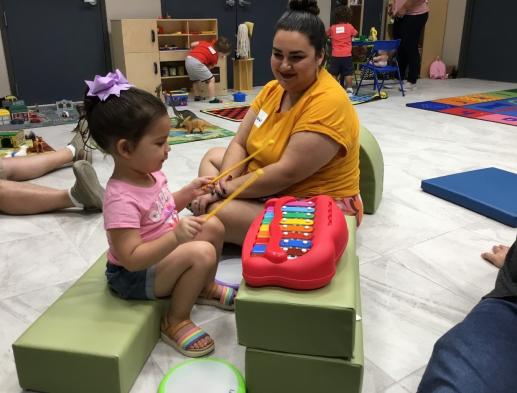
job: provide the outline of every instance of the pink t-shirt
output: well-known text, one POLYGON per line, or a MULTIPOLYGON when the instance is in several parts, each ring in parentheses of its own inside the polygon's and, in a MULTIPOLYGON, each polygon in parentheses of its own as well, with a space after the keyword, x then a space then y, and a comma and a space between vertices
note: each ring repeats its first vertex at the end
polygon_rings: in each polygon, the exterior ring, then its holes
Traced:
POLYGON ((337 57, 347 57, 352 55, 352 38, 358 34, 357 30, 350 24, 346 23, 347 24, 337 24, 331 25, 327 33, 331 40, 332 46, 332 56, 337 57))
MULTIPOLYGON (((423 14, 429 12, 428 1, 429 0, 418 0, 412 7, 407 10, 406 15, 418 15, 423 14)), ((406 0, 394 0, 393 12, 394 16, 398 11, 402 5, 403 5, 408 1, 406 0)))
MULTIPOLYGON (((173 197, 167 186, 167 180, 162 171, 152 173, 156 183, 150 187, 140 187, 112 178, 108 181, 103 203, 104 226, 105 230, 120 228, 131 228, 138 229, 141 237, 144 242, 150 241, 158 238, 175 227, 179 220, 173 197)), ((108 231, 107 234, 109 246, 108 259, 112 264, 121 265, 114 252, 108 231)))

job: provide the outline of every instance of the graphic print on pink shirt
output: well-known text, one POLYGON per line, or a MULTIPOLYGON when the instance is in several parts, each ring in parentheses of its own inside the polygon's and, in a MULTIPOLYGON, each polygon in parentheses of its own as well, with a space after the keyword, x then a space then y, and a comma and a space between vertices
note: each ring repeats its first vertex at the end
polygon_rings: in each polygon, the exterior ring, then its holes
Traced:
POLYGON ((109 247, 108 257, 111 263, 120 264, 114 253, 108 230, 115 229, 137 229, 143 242, 147 242, 158 238, 175 227, 179 220, 173 196, 168 189, 166 176, 160 171, 152 174, 156 183, 151 187, 140 187, 115 179, 110 179, 107 184, 103 208, 104 226, 107 231, 109 247))

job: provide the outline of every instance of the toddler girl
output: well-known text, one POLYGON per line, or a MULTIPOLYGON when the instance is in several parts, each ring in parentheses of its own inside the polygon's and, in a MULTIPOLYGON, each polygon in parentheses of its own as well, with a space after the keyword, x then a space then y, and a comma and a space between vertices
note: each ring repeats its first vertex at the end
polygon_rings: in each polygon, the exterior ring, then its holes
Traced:
POLYGON ((119 70, 104 77, 96 76, 94 81, 86 81, 89 89, 85 96, 85 109, 89 132, 98 146, 113 157, 115 166, 111 177, 107 184, 103 206, 104 222, 109 245, 107 269, 106 273, 109 287, 121 297, 127 299, 152 299, 170 296, 170 306, 161 323, 162 339, 186 356, 197 357, 213 351, 214 343, 208 334, 195 325, 189 318, 193 304, 211 304, 224 309, 233 309, 236 292, 233 288, 216 285, 214 279, 224 235, 224 226, 215 216, 204 223, 203 218, 190 216, 179 219, 178 214, 192 199, 211 191, 210 177, 200 177, 173 193, 168 190, 166 177, 161 170, 170 149, 167 140, 170 124, 166 108, 160 100, 149 93, 132 87, 119 70))

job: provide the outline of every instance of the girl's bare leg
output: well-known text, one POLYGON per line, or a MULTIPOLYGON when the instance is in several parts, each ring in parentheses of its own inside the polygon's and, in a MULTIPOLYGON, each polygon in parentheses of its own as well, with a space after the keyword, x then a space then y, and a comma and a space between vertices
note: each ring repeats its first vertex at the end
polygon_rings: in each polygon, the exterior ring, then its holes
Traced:
MULTIPOLYGON (((160 297, 171 296, 170 306, 167 316, 170 325, 174 326, 185 320, 190 319, 190 314, 193 306, 206 284, 209 276, 216 265, 216 252, 213 245, 204 241, 192 241, 179 246, 170 254, 156 265, 155 286, 155 296, 160 297)), ((212 339, 208 335, 191 346, 196 349, 202 349, 211 343, 212 339)))

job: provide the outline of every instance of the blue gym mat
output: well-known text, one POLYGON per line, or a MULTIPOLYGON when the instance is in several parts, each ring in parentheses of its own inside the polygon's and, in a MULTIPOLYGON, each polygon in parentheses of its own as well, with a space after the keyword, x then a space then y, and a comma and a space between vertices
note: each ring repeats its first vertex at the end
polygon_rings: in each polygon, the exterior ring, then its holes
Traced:
POLYGON ((476 212, 512 227, 517 227, 517 174, 496 168, 486 168, 455 174, 454 174, 421 181, 421 188, 426 192, 476 212))

